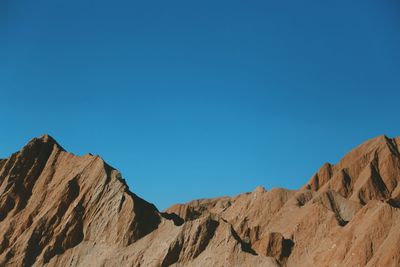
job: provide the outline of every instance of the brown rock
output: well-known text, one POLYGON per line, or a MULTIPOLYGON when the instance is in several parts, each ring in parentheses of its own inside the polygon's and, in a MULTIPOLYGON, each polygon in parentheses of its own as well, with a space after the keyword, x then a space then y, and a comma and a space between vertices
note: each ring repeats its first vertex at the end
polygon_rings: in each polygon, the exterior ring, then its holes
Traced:
POLYGON ((120 245, 128 245, 156 229, 161 219, 155 207, 130 192, 125 183, 121 180, 119 172, 113 169, 98 157, 87 155, 79 157, 66 152, 50 137, 46 135, 39 138, 35 138, 19 152, 14 154, 6 160, 0 172, 0 231, 3 235, 0 259, 0 263, 18 266, 29 266, 35 263, 42 264, 49 262, 52 258, 83 242, 104 243, 120 245))
POLYGON ((277 260, 281 262, 285 259, 290 255, 293 244, 292 240, 288 239, 286 239, 279 233, 269 233, 269 234, 264 237, 264 238, 260 240, 258 248, 258 251, 264 255, 276 258, 277 260))
POLYGON ((397 248, 400 244, 400 167, 399 138, 392 139, 382 136, 370 140, 353 150, 337 164, 324 164, 301 190, 272 189, 268 191, 258 186, 254 191, 236 196, 197 200, 184 204, 177 204, 160 213, 154 206, 130 192, 119 172, 108 165, 100 157, 90 155, 76 156, 67 152, 50 136, 45 135, 30 142, 20 151, 0 161, 0 266, 217 266, 400 266, 400 253, 397 248))

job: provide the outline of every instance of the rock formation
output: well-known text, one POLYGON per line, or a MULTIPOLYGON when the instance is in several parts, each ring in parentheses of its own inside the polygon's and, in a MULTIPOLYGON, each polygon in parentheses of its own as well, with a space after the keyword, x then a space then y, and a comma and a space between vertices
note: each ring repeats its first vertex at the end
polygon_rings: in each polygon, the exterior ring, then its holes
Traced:
POLYGON ((400 155, 399 150, 400 138, 377 137, 356 148, 335 165, 327 163, 299 190, 274 189, 266 191, 262 186, 251 192, 232 197, 196 200, 188 203, 175 205, 162 212, 130 191, 118 171, 106 164, 100 157, 91 155, 77 156, 67 152, 50 136, 45 135, 31 141, 20 151, 0 161, 0 266, 297 266, 400 266, 400 155))

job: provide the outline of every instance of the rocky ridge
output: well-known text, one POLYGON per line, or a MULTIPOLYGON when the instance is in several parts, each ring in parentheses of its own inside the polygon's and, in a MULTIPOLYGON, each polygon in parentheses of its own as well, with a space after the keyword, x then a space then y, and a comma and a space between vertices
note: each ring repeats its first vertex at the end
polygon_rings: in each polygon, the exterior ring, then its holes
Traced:
POLYGON ((130 192, 119 172, 108 165, 100 157, 91 155, 77 156, 67 152, 49 135, 31 140, 21 151, 0 162, 0 266, 400 266, 400 254, 397 249, 400 244, 400 138, 376 137, 354 149, 335 165, 327 163, 300 190, 273 189, 268 191, 260 186, 251 192, 232 197, 196 200, 185 204, 177 204, 160 213, 156 207, 130 192))

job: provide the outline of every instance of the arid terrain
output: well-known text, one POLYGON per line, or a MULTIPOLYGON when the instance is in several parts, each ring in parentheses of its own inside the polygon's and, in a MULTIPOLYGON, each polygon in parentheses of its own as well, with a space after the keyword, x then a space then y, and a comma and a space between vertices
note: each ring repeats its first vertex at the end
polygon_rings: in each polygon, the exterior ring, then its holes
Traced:
POLYGON ((31 141, 19 151, 0 161, 0 266, 296 266, 383 266, 400 266, 400 138, 377 137, 359 146, 350 152, 336 165, 325 163, 300 190, 290 190, 279 188, 268 190, 258 186, 254 191, 231 197, 195 200, 185 204, 177 204, 163 211, 132 193, 118 171, 105 163, 100 157, 91 155, 77 156, 66 151, 51 136, 45 135, 31 141))

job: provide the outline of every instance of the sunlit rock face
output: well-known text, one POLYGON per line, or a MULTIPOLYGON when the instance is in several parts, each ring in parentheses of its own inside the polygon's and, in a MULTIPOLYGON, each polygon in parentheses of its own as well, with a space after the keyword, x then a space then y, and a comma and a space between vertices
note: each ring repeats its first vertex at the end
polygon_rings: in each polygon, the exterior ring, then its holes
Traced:
POLYGON ((160 213, 154 206, 130 192, 119 172, 108 165, 100 157, 91 155, 77 156, 67 152, 50 136, 45 135, 30 141, 24 148, 5 159, 0 160, 0 266, 340 266, 400 266, 400 193, 400 167, 399 138, 393 139, 383 136, 370 140, 351 151, 337 165, 325 163, 303 188, 296 190, 277 189, 267 190, 258 186, 254 191, 236 196, 197 200, 184 204, 177 204, 160 213))

